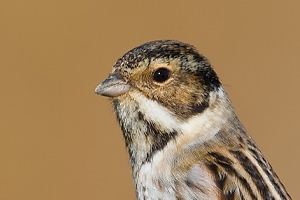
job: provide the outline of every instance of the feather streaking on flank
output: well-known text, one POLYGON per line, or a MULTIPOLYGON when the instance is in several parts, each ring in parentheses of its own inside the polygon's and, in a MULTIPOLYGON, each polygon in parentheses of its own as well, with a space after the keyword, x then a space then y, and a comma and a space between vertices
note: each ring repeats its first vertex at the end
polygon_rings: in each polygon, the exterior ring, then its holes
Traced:
POLYGON ((229 100, 215 72, 206 58, 202 55, 191 45, 171 40, 160 40, 147 43, 133 49, 117 60, 109 77, 96 88, 96 93, 102 95, 110 97, 113 103, 117 118, 121 127, 129 154, 136 194, 138 199, 165 200, 185 199, 217 200, 280 199, 291 199, 274 171, 254 142, 239 121, 229 100))

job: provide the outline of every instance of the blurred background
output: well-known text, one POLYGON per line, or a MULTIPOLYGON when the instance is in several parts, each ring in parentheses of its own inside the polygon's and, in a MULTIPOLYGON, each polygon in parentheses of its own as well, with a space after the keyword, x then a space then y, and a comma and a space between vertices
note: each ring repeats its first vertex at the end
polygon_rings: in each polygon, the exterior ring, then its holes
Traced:
POLYGON ((121 132, 115 118, 112 107, 108 99, 93 94, 95 87, 106 78, 117 58, 136 46, 148 41, 158 39, 174 39, 193 44, 203 54, 209 58, 225 87, 241 120, 274 168, 292 197, 300 200, 299 186, 300 150, 299 140, 300 90, 299 69, 300 57, 300 1, 250 1, 241 3, 240 1, 148 1, 42 0, 0 0, 0 7, 0 147, 0 200, 60 200, 135 199, 134 186, 132 182, 128 158, 121 132))

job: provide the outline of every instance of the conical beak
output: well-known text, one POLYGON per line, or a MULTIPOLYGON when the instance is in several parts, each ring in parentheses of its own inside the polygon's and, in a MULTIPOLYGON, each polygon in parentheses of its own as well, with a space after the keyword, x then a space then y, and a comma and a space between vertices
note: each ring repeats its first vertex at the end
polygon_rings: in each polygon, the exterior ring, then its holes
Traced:
POLYGON ((131 87, 129 83, 125 82, 122 77, 119 74, 115 73, 111 73, 108 78, 101 83, 101 84, 96 87, 95 92, 97 94, 109 97, 116 97, 128 92, 131 87))

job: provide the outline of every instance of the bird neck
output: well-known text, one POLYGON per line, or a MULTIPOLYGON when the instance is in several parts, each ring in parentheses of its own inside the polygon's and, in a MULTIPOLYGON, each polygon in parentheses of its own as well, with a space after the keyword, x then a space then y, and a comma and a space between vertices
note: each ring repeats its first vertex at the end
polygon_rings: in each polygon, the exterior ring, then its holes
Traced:
POLYGON ((222 126, 228 122, 228 118, 234 118, 235 114, 225 92, 221 86, 218 90, 212 91, 209 95, 209 102, 210 106, 206 109, 197 114, 190 117, 184 120, 180 119, 166 108, 157 102, 149 99, 137 92, 132 92, 113 100, 114 106, 117 113, 117 117, 122 129, 129 154, 133 173, 134 174, 138 173, 142 165, 152 160, 154 155, 163 150, 173 142, 177 150, 183 149, 193 144, 197 144, 200 145, 213 138, 218 132, 222 126))

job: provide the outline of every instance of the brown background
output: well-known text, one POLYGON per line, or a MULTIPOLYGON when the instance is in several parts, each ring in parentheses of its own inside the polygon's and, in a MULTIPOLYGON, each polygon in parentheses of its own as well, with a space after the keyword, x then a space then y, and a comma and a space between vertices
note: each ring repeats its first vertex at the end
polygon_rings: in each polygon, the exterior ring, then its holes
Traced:
POLYGON ((231 99, 241 120, 273 166, 293 198, 300 199, 299 187, 300 147, 299 143, 300 115, 299 69, 300 57, 300 5, 299 1, 253 1, 245 3, 238 1, 180 1, 112 1, 108 3, 92 0, 79 1, 53 0, 0 0, 0 7, 0 92, 0 200, 28 200, 135 199, 128 159, 123 140, 111 106, 107 99, 94 94, 95 87, 106 77, 117 58, 130 49, 144 42, 156 39, 176 39, 193 44, 211 60, 231 99))

